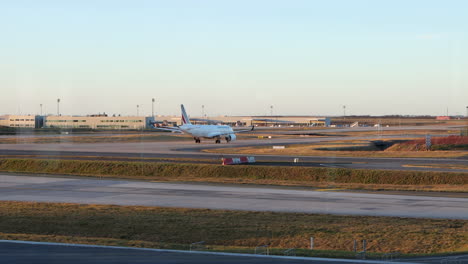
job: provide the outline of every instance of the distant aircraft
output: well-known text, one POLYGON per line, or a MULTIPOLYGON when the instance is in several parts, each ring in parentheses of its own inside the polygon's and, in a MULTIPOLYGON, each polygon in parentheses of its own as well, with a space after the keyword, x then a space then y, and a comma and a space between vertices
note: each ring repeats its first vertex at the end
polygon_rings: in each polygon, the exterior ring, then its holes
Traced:
POLYGON ((231 126, 223 125, 192 125, 187 115, 183 103, 181 106, 182 118, 182 125, 177 127, 156 127, 156 129, 167 131, 177 132, 182 133, 186 133, 192 135, 196 143, 201 143, 201 138, 214 139, 217 144, 221 143, 221 139, 224 138, 228 143, 237 139, 235 133, 249 132, 254 130, 254 126, 248 130, 238 130, 234 131, 231 126))

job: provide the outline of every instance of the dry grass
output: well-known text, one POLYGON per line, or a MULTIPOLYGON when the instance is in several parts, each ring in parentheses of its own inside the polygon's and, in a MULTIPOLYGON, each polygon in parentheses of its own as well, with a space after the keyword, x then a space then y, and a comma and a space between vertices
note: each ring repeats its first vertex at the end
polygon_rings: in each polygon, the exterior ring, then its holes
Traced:
POLYGON ((359 157, 393 158, 451 158, 468 157, 468 153, 464 150, 450 151, 380 151, 370 144, 370 141, 351 141, 347 142, 342 140, 340 141, 335 141, 302 145, 288 145, 283 149, 274 149, 270 146, 266 147, 249 147, 210 149, 203 150, 204 152, 213 153, 235 154, 256 155, 280 155, 303 156, 359 157))
MULTIPOLYGON (((468 149, 468 136, 449 136, 447 137, 435 137, 431 138, 431 145, 430 150, 433 151, 441 150, 444 151, 452 151, 457 150, 466 152, 468 149)), ((420 139, 399 143, 394 145, 386 151, 427 151, 426 143, 426 139, 420 139)))
POLYGON ((348 251, 352 250, 352 240, 367 239, 369 251, 375 252, 434 253, 468 251, 468 220, 443 220, 382 217, 342 216, 311 214, 233 211, 219 210, 166 208, 133 206, 91 205, 42 203, 28 202, 0 202, 0 239, 18 239, 81 243, 91 243, 148 247, 187 249, 190 243, 201 241, 216 248, 228 249, 233 247, 253 249, 255 246, 267 244, 274 248, 308 248, 311 235, 315 238, 315 247, 319 250, 339 250, 348 251))
POLYGON ((466 125, 468 121, 467 119, 463 119, 457 120, 458 119, 448 120, 437 120, 434 118, 425 118, 391 117, 390 116, 384 117, 371 117, 373 116, 365 117, 356 117, 350 116, 345 119, 338 117, 332 118, 332 122, 346 122, 350 123, 354 122, 358 122, 361 124, 366 124, 373 125, 379 123, 383 125, 388 125, 392 127, 405 126, 432 126, 436 125, 445 126, 453 126, 466 125))
POLYGON ((351 132, 341 131, 341 133, 339 128, 336 132, 326 133, 332 136, 336 133, 336 135, 343 135, 355 137, 362 136, 376 136, 374 137, 383 136, 393 136, 398 135, 405 136, 412 135, 410 136, 418 135, 423 136, 428 134, 445 135, 449 135, 455 133, 459 133, 459 131, 449 130, 393 130, 378 130, 375 127, 375 131, 349 131, 351 132))
POLYGON ((357 188, 361 189, 410 190, 449 191, 464 192, 468 191, 468 173, 427 172, 411 171, 358 170, 353 169, 331 168, 291 167, 245 166, 227 166, 204 164, 189 164, 134 162, 90 161, 61 160, 15 159, 2 159, 0 163, 0 171, 42 173, 79 175, 99 177, 113 177, 157 181, 188 181, 234 183, 241 183, 302 186, 325 187, 357 188))
POLYGON ((422 165, 410 164, 406 164, 408 165, 404 165, 404 167, 409 167, 428 168, 432 168, 451 169, 461 169, 468 170, 468 165, 462 165, 444 164, 428 164, 422 165))
POLYGON ((5 138, 0 139, 0 144, 22 144, 35 143, 39 144, 62 143, 115 143, 138 142, 147 142, 170 141, 179 141, 192 140, 191 138, 186 136, 166 133, 149 133, 145 134, 139 134, 117 135, 108 135, 104 136, 98 135, 81 136, 69 135, 60 135, 45 137, 21 137, 21 136, 5 138))

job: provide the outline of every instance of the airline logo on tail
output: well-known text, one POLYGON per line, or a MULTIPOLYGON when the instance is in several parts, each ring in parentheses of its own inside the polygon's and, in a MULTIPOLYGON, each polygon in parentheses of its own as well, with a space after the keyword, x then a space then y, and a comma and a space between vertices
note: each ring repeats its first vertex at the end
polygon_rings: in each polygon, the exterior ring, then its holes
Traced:
POLYGON ((183 104, 181 105, 182 119, 182 124, 185 125, 191 125, 191 123, 187 115, 183 104))

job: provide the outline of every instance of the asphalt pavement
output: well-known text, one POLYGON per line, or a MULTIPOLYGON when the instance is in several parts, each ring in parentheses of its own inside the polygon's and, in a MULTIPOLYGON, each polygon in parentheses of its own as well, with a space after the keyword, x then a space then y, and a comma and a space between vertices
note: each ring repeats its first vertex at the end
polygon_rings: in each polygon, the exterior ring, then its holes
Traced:
MULTIPOLYGON (((0 155, 5 156, 29 157, 34 156, 42 158, 66 158, 95 160, 96 158, 114 160, 134 160, 140 158, 144 161, 151 162, 144 158, 162 158, 207 159, 219 164, 222 157, 237 157, 242 155, 229 154, 229 147, 266 146, 311 143, 342 139, 342 137, 313 138, 291 139, 245 140, 236 141, 228 144, 215 144, 211 141, 200 144, 185 141, 181 142, 143 142, 121 143, 87 143, 77 144, 65 143, 43 144, 0 144, 0 155), (202 152, 202 150, 211 148, 226 148, 225 154, 211 153, 202 152)), ((445 168, 448 164, 458 166, 467 166, 468 159, 428 158, 376 158, 354 157, 341 157, 329 156, 325 157, 284 155, 254 155, 257 161, 264 165, 291 166, 329 167, 340 168, 365 169, 398 170, 435 171, 452 172, 468 172, 468 169, 459 168, 455 169, 445 168), (427 165, 436 166, 443 166, 439 168, 427 167, 427 165), (294 158, 300 158, 298 163, 293 162, 294 158)), ((367 137, 346 138, 349 139, 362 139, 367 137)))
POLYGON ((220 209, 235 210, 316 213, 346 215, 388 216, 401 217, 463 219, 468 219, 468 198, 450 197, 415 196, 396 194, 385 194, 333 191, 301 190, 289 188, 274 188, 247 186, 232 186, 209 184, 195 184, 167 183, 125 180, 95 179, 61 176, 47 177, 16 174, 10 175, 2 173, 0 177, 0 200, 9 201, 63 202, 74 203, 154 206, 171 207, 220 209))
MULTIPOLYGON (((104 264, 126 264, 131 263, 140 264, 161 263, 174 264, 178 263, 191 264, 227 263, 237 264, 241 263, 250 264, 269 263, 274 264, 304 264, 308 263, 321 264, 345 264, 358 263, 379 264, 388 263, 390 262, 379 261, 351 260, 344 259, 308 258, 255 255, 242 254, 212 253, 183 251, 148 249, 142 249, 118 247, 112 247, 81 245, 50 243, 39 243, 20 241, 6 241, 2 240, 0 243, 0 263, 31 264, 53 264, 57 263, 78 264, 84 263, 89 264, 95 263, 104 264)), ((414 263, 416 262, 391 262, 397 264, 414 263)))

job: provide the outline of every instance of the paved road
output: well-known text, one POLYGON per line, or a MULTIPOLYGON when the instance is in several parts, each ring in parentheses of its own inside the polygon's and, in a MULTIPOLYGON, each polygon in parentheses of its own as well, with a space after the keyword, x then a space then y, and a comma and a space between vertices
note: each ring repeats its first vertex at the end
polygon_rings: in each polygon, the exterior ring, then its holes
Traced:
MULTIPOLYGON (((41 157, 54 157, 69 156, 78 157, 82 159, 92 159, 96 157, 112 159, 139 158, 186 158, 195 159, 200 158, 211 159, 215 162, 220 162, 220 157, 238 156, 240 155, 202 153, 201 149, 218 148, 226 148, 226 153, 229 153, 229 148, 236 147, 273 145, 300 144, 343 139, 339 137, 323 138, 283 139, 261 140, 242 140, 233 142, 229 144, 216 144, 209 142, 197 145, 189 142, 152 142, 75 144, 66 143, 60 144, 0 144, 0 155, 13 155, 22 156, 35 155, 41 157)), ((415 165, 422 166, 430 164, 449 165, 468 165, 468 159, 439 159, 417 158, 372 158, 350 157, 300 157, 300 164, 292 164, 294 156, 288 155, 255 155, 257 161, 264 162, 274 162, 278 165, 286 165, 364 169, 406 170, 435 171, 468 172, 468 169, 425 168, 421 167, 410 167, 406 165, 415 165)), ((357 137, 352 139, 362 139, 368 137, 357 137)))
POLYGON ((260 211, 294 212, 354 215, 387 216, 433 218, 468 219, 468 198, 415 196, 401 195, 389 195, 369 193, 318 191, 299 190, 288 188, 266 188, 217 185, 164 183, 118 180, 105 180, 63 177, 42 177, 36 176, 0 174, 0 200, 79 203, 156 206, 260 211))
MULTIPOLYGON (((304 264, 308 263, 321 264, 344 264, 357 263, 380 264, 386 262, 380 261, 346 260, 334 259, 306 258, 284 257, 259 256, 243 254, 222 254, 198 253, 183 251, 160 250, 146 249, 137 249, 118 247, 107 247, 95 246, 73 245, 67 244, 63 245, 51 243, 37 243, 0 241, 0 263, 31 264, 47 264, 62 263, 73 264, 84 263, 88 264, 93 263, 106 264, 137 263, 141 264, 146 263, 169 263, 173 264, 178 263, 197 264, 208 263, 257 264, 261 263, 284 264, 304 264)), ((413 262, 390 262, 395 263, 415 263, 413 262)))
POLYGON ((403 259, 397 261, 411 262, 415 262, 423 264, 467 264, 468 262, 468 254, 462 255, 441 256, 426 257, 422 257, 409 259, 403 259))

